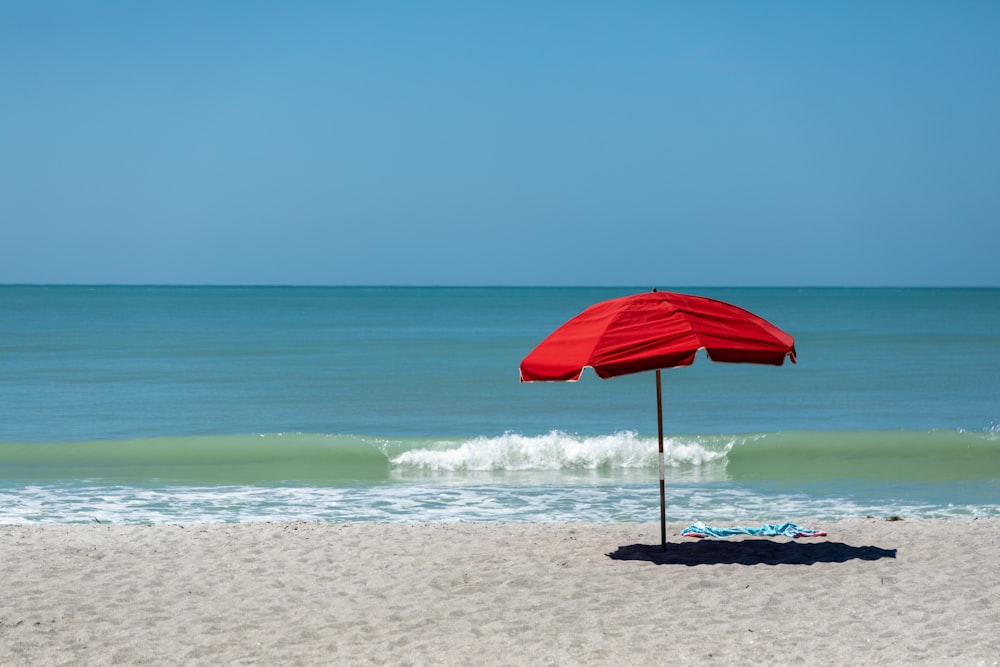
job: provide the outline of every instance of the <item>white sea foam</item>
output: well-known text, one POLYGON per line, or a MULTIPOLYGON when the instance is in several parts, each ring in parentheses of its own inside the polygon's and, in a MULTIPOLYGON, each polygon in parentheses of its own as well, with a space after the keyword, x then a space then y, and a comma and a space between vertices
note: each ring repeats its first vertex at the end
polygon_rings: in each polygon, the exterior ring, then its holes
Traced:
MULTIPOLYGON (((155 488, 124 486, 40 485, 13 489, 0 487, 0 523, 38 525, 85 523, 142 524, 285 521, 364 522, 389 522, 522 521, 654 522, 658 520, 658 493, 655 484, 599 485, 565 484, 539 486, 406 484, 347 487, 185 487, 155 488)), ((760 522, 894 515, 928 518, 1000 516, 1000 506, 993 502, 931 503, 906 497, 772 492, 758 488, 740 488, 716 484, 681 484, 666 487, 667 521, 760 522)))
MULTIPOLYGON (((481 472, 502 471, 609 470, 651 469, 658 463, 658 447, 655 439, 640 437, 634 431, 624 431, 602 436, 579 436, 553 431, 545 435, 527 436, 515 433, 506 433, 497 437, 480 437, 457 444, 448 443, 436 448, 423 448, 406 451, 392 458, 392 465, 402 469, 444 472, 477 471, 481 472)), ((664 441, 665 464, 672 467, 695 466, 722 460, 735 443, 737 438, 720 438, 716 436, 692 436, 687 438, 670 438, 664 441)))

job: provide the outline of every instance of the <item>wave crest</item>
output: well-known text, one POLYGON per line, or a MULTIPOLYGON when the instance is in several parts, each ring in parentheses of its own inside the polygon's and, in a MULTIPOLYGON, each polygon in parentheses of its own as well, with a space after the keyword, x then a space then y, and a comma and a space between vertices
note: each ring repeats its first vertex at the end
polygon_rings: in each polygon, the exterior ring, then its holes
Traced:
MULTIPOLYGON (((442 443, 437 447, 412 449, 401 453, 391 459, 392 465, 406 469, 441 472, 544 471, 569 470, 626 470, 654 468, 658 463, 658 447, 655 439, 643 437, 632 431, 621 431, 609 435, 587 436, 571 435, 558 430, 543 435, 529 436, 508 432, 496 437, 479 437, 459 443, 442 443)), ((672 467, 701 465, 722 459, 737 442, 734 438, 667 438, 664 443, 665 464, 672 467)))

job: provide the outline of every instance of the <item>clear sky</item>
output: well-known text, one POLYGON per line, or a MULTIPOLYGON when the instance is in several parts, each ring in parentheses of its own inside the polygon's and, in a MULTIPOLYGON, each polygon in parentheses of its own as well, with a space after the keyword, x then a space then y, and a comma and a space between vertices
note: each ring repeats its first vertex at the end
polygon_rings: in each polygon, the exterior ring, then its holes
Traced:
POLYGON ((1000 2, 551 2, 210 0, 48 1, 0 0, 0 283, 55 283, 754 286, 1000 286, 1000 2))

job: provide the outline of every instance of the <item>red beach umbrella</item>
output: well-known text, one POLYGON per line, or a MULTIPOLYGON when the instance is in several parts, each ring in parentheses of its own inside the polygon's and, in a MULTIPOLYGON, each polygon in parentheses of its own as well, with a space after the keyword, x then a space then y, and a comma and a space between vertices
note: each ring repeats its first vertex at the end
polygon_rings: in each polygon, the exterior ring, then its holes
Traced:
POLYGON ((711 360, 719 362, 782 365, 786 357, 795 362, 796 355, 793 338, 762 318, 734 305, 706 297, 654 291, 610 300, 594 304, 556 329, 521 361, 520 372, 521 382, 550 381, 578 381, 585 367, 591 367, 601 379, 651 370, 656 370, 656 382, 659 452, 661 543, 666 548, 665 497, 661 382, 660 369, 692 365, 698 351, 704 349, 711 360))

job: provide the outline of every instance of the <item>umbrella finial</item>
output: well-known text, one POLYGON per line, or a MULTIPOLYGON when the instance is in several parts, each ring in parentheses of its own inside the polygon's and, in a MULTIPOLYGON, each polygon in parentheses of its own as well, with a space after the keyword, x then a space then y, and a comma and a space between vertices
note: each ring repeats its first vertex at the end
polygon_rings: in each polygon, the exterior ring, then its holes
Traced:
POLYGON ((657 292, 657 288, 655 286, 653 289, 652 287, 652 292, 657 292))

